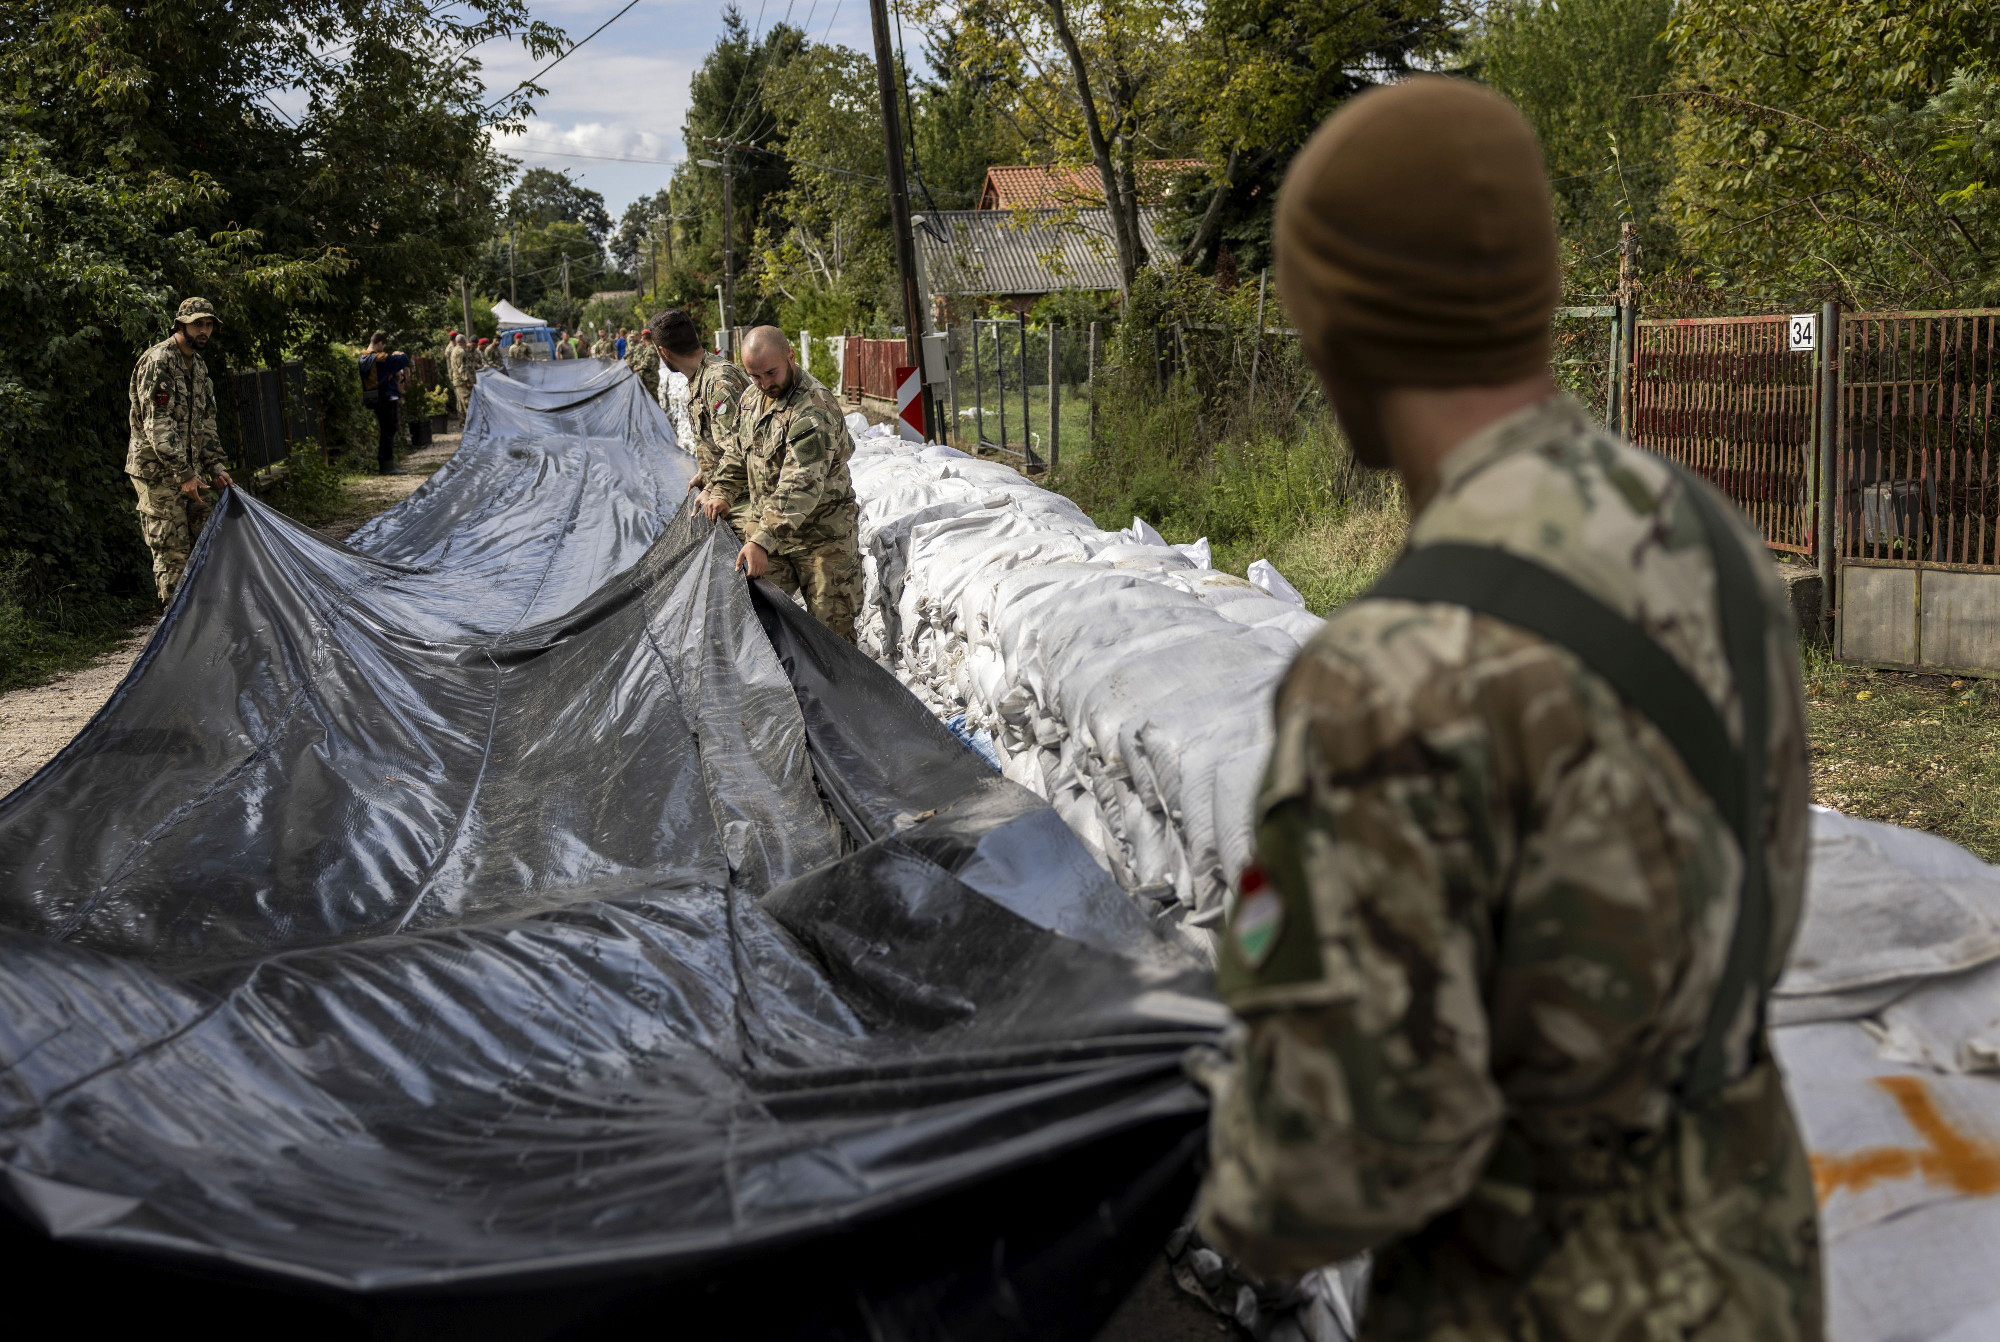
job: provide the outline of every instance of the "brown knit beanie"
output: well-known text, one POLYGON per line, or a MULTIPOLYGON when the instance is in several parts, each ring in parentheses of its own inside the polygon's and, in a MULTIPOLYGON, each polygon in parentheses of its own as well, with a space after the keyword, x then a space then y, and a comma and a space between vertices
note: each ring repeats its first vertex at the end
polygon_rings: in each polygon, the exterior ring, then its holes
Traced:
POLYGON ((1279 198, 1274 232, 1279 293, 1310 353, 1324 367, 1379 386, 1493 385, 1528 376, 1546 366, 1560 279, 1546 171, 1535 134, 1521 114, 1501 95, 1463 79, 1420 76, 1357 96, 1322 125, 1294 159, 1279 198))

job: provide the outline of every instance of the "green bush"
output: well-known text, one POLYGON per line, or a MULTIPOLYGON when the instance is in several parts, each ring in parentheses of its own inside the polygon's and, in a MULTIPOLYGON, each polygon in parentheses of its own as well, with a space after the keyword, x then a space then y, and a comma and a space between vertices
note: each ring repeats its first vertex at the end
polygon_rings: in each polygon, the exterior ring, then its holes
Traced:
POLYGON ((340 515, 345 497, 345 482, 349 473, 340 464, 323 458, 314 443, 302 442, 293 444, 292 455, 282 464, 248 486, 262 502, 304 525, 318 526, 340 515))

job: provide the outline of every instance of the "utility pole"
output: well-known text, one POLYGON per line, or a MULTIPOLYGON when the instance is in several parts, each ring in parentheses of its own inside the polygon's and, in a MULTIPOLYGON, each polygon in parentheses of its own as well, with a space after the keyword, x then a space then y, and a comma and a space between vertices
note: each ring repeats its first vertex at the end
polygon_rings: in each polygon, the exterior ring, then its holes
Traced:
POLYGON ((561 255, 561 280, 564 296, 566 300, 570 298, 570 274, 569 259, 565 250, 561 255))
MULTIPOLYGON (((723 323, 725 331, 733 331, 734 296, 733 283, 733 211, 731 147, 728 143, 711 139, 709 143, 721 145, 722 160, 697 160, 698 166, 719 170, 723 178, 724 232, 723 323)), ((730 339, 733 346, 733 334, 730 339)))
MULTIPOLYGON (((918 367, 921 387, 923 314, 919 292, 907 181, 905 174, 901 118, 886 0, 869 0, 885 140, 893 237, 906 321, 907 362, 918 367)), ((933 414, 927 416, 933 435, 938 431, 933 414)), ((926 410, 934 411, 930 398, 925 396, 926 410)))
POLYGON ((1619 325, 1617 351, 1619 382, 1617 402, 1610 427, 1619 435, 1629 435, 1633 417, 1630 403, 1634 392, 1633 373, 1636 363, 1638 281, 1636 268, 1640 249, 1635 223, 1628 220, 1620 224, 1618 297, 1619 325))
POLYGON ((473 338, 473 326, 469 292, 469 284, 465 276, 461 276, 461 291, 463 311, 464 331, 469 341, 473 338))
POLYGON ((515 272, 516 268, 516 230, 510 225, 509 236, 509 272, 510 304, 518 306, 518 290, 515 272))

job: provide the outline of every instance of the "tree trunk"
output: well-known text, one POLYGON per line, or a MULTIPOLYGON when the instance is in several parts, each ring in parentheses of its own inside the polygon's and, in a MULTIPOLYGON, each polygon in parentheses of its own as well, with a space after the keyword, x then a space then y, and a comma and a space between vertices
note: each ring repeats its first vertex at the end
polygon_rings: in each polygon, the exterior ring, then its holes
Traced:
POLYGON ((1094 160, 1104 190, 1119 270, 1121 296, 1129 301, 1133 281, 1138 271, 1138 239, 1118 201, 1118 174, 1113 162, 1111 144, 1105 133, 1091 85, 1087 63, 1067 20, 1063 0, 1042 0, 1051 17, 1052 25, 1069 61, 1094 160))
POLYGON ((1233 189, 1241 158, 1241 150, 1232 148, 1222 179, 1215 188, 1194 235, 1178 259, 1182 267, 1192 267, 1210 249, 1219 231, 1222 209, 1233 189))

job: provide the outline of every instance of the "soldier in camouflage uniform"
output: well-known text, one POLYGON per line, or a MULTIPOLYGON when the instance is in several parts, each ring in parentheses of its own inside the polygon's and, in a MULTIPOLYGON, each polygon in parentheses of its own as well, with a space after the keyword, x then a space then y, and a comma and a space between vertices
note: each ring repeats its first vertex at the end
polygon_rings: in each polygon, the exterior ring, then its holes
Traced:
POLYGON ((749 385, 748 375, 734 362, 708 351, 700 342, 699 332, 690 314, 678 309, 657 313, 652 320, 655 341, 667 365, 688 379, 688 415, 694 438, 692 448, 699 466, 691 487, 701 488, 714 478, 726 445, 734 436, 739 420, 740 401, 749 385))
POLYGON ((729 510, 745 540, 738 563, 751 577, 767 576, 785 592, 800 592, 814 617, 852 643, 863 587, 858 541, 858 509, 847 465, 854 448, 833 395, 793 361, 788 339, 776 327, 762 326, 749 333, 743 345, 745 371, 755 385, 741 396, 737 423, 701 503, 711 521, 729 510))
POLYGON ((477 352, 480 367, 497 369, 503 366, 502 352, 498 340, 481 337, 477 352))
POLYGON ((591 348, 591 356, 595 358, 607 359, 615 357, 615 344, 608 327, 599 329, 591 348))
POLYGON ((454 333, 446 354, 447 376, 453 388, 461 421, 467 416, 476 381, 478 366, 473 350, 469 347, 466 336, 461 333, 454 333))
POLYGON ((505 357, 510 361, 527 361, 532 358, 533 352, 521 333, 516 332, 506 348, 505 357))
POLYGON ((1300 152, 1277 209, 1279 288, 1359 457, 1403 476, 1413 512, 1407 551, 1373 595, 1339 610, 1300 654, 1276 694, 1276 742, 1256 804, 1256 846, 1221 939, 1219 986, 1243 1022, 1225 1057, 1200 1068, 1216 1099, 1200 1228, 1255 1273, 1282 1278, 1366 1249, 1379 1252, 1363 1332, 1370 1339, 1816 1339, 1822 1329, 1815 1209, 1808 1163, 1761 1024, 1799 917, 1807 842, 1807 751, 1791 615, 1759 536, 1708 487, 1598 427, 1548 377, 1548 325, 1559 287, 1545 179, 1533 133, 1505 100, 1461 81, 1423 77, 1355 99, 1300 152), (1652 669, 1636 678, 1571 631, 1589 625, 1652 669), (1508 607, 1509 589, 1555 596, 1508 607))
POLYGON ((163 603, 171 601, 210 509, 201 492, 205 472, 219 490, 233 485, 218 439, 213 388, 201 354, 219 323, 210 304, 203 298, 184 299, 173 321, 173 335, 147 350, 137 362, 129 384, 130 438, 126 471, 134 484, 142 533, 152 555, 157 592, 163 603))
POLYGON ((651 329, 643 329, 637 339, 628 343, 625 365, 639 376, 650 398, 657 402, 659 398, 661 363, 659 352, 653 342, 651 329))

